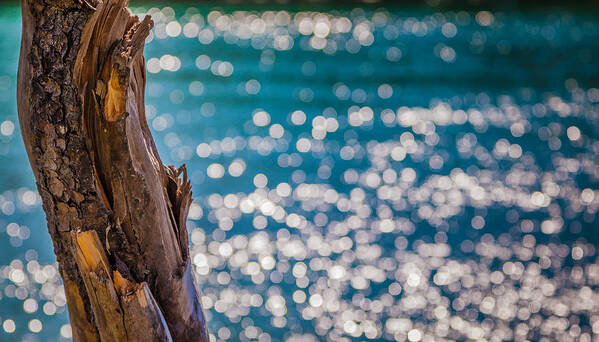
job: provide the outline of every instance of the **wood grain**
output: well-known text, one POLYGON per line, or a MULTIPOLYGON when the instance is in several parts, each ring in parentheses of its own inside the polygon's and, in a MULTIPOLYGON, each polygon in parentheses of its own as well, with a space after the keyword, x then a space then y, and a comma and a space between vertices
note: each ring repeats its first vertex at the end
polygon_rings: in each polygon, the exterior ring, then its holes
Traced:
POLYGON ((65 287, 74 338, 79 341, 149 340, 143 332, 151 332, 156 340, 191 341, 208 341, 208 333, 190 263, 186 221, 192 194, 186 168, 163 165, 146 122, 144 96, 146 78, 143 45, 153 25, 150 16, 141 19, 129 13, 127 0, 83 1, 51 0, 22 0, 23 26, 18 82, 18 108, 22 133, 43 205, 65 287))

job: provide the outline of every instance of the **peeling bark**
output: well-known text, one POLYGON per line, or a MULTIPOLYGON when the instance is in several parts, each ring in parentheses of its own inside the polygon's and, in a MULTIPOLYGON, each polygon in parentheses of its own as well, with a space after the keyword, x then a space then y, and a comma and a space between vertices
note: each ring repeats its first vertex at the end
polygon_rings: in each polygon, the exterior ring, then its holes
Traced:
POLYGON ((144 110, 145 68, 142 46, 153 24, 149 16, 141 20, 127 11, 128 0, 81 1, 59 0, 22 0, 23 32, 18 81, 18 105, 21 130, 43 205, 64 284, 74 337, 78 341, 208 341, 206 326, 191 268, 185 223, 191 200, 191 187, 185 167, 163 166, 147 124, 144 110))

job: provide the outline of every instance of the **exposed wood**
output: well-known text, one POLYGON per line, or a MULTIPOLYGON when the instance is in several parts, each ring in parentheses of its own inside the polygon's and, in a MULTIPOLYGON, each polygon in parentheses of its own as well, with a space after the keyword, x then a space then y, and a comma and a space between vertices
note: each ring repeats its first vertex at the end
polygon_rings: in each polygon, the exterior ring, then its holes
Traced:
POLYGON ((125 295, 121 297, 121 303, 124 313, 124 319, 125 327, 128 333, 129 341, 151 341, 151 340, 168 342, 172 340, 168 327, 162 315, 159 307, 153 297, 146 283, 145 282, 136 288, 134 292, 125 295))
POLYGON ((191 187, 185 167, 163 166, 146 121, 144 100, 145 70, 143 44, 153 24, 149 16, 141 20, 127 11, 127 0, 84 1, 52 0, 22 0, 23 30, 18 82, 18 104, 21 129, 45 212, 64 284, 74 337, 78 341, 153 340, 208 341, 206 326, 190 263, 185 223, 191 200, 191 187))
POLYGON ((96 325, 103 341, 172 341, 168 327, 159 308, 146 283, 136 284, 123 277, 118 270, 111 272, 109 263, 103 247, 95 231, 87 231, 80 233, 73 233, 73 238, 76 249, 76 259, 79 269, 84 281, 94 315, 96 325))
POLYGON ((96 231, 88 231, 80 233, 73 233, 72 236, 74 241, 76 261, 83 279, 93 312, 95 323, 97 327, 102 341, 126 341, 128 340, 123 318, 124 313, 122 312, 116 290, 112 281, 108 260, 103 251, 102 245, 97 237, 96 231))

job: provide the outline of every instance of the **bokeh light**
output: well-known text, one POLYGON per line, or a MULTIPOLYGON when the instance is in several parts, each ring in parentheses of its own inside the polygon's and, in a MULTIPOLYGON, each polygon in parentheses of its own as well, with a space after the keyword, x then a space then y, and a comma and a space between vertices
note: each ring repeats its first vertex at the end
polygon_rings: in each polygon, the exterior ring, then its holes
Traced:
MULTIPOLYGON (((557 9, 523 11, 412 9, 373 7, 302 11, 290 4, 287 9, 237 6, 135 4, 133 13, 151 15, 155 23, 146 45, 147 117, 164 162, 187 165, 194 192, 188 223, 192 261, 213 341, 511 341, 595 341, 599 333, 599 262, 597 258, 599 191, 599 93, 596 85, 599 27, 596 14, 557 9)), ((5 109, 0 115, 0 246, 0 340, 65 341, 72 339, 64 294, 41 207, 17 125, 15 93, 19 20, 17 8, 3 5, 7 10, 0 14, 0 41, 7 63, 0 65, 0 101, 5 109)))

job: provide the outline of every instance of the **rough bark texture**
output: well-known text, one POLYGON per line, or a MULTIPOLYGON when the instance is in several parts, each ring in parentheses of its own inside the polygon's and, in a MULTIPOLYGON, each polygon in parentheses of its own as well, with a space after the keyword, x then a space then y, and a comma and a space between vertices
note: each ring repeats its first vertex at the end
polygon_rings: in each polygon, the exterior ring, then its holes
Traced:
POLYGON ((64 283, 74 338, 78 341, 208 341, 204 319, 190 264, 185 223, 191 199, 191 188, 185 168, 165 167, 161 162, 146 121, 144 110, 145 69, 143 54, 143 44, 153 24, 149 16, 141 20, 127 12, 127 0, 80 0, 22 0, 23 31, 18 82, 18 105, 21 130, 40 194, 64 283))

